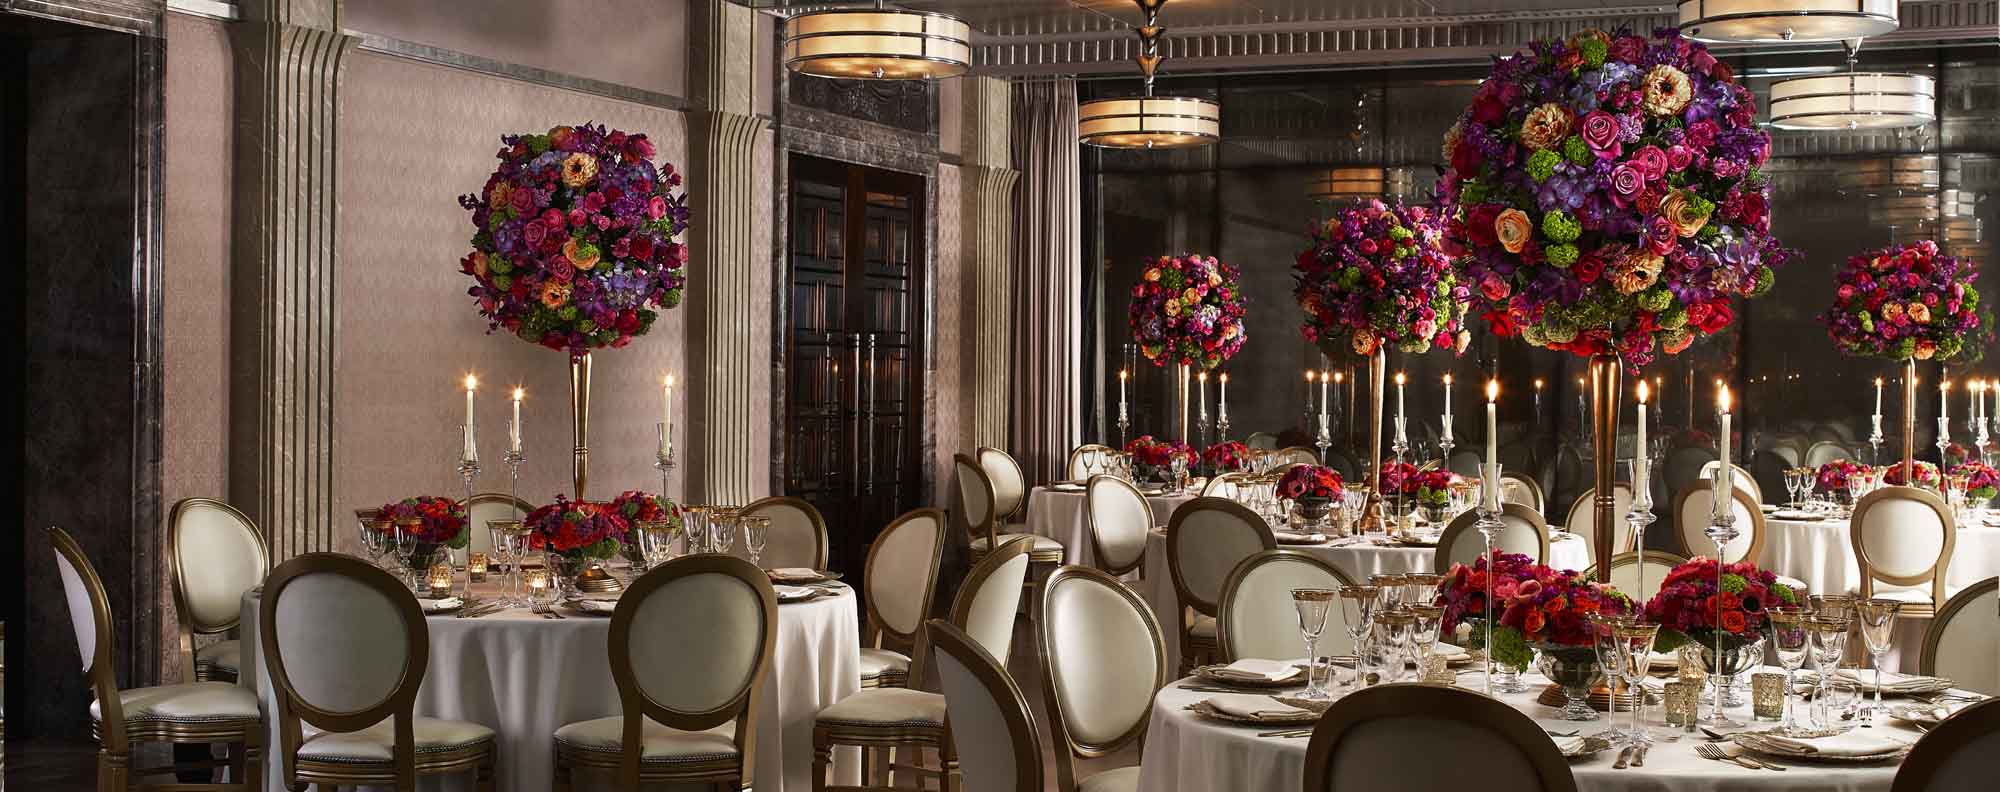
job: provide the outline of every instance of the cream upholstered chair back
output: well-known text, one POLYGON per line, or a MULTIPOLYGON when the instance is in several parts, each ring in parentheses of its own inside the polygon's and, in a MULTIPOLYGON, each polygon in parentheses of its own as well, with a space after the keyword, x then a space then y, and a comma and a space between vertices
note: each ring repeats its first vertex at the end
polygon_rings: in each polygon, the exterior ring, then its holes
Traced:
POLYGON ((1531 718, 1508 705, 1471 691, 1449 687, 1403 683, 1365 688, 1339 699, 1315 725, 1306 758, 1303 792, 1338 792, 1344 790, 1385 788, 1383 779, 1392 779, 1397 792, 1460 792, 1468 787, 1468 768, 1477 768, 1477 787, 1488 792, 1573 792, 1578 788, 1572 771, 1556 746, 1531 718), (1438 761, 1438 746, 1450 746, 1450 761, 1438 761))
POLYGON ((1499 481, 1501 502, 1523 505, 1538 513, 1543 512, 1544 496, 1539 484, 1530 476, 1520 473, 1504 473, 1499 481))
POLYGON ((403 584, 387 572, 357 559, 332 553, 310 553, 289 560, 275 568, 262 593, 259 630, 266 666, 280 694, 280 709, 326 731, 354 731, 409 709, 426 670, 428 651, 427 628, 415 598, 403 584))
POLYGON ((2000 767, 2000 718, 2000 699, 1988 699, 1958 711, 1919 739, 1900 764, 1890 788, 1890 792, 1957 792, 1992 788, 1995 770, 2000 767))
MULTIPOLYGON (((1759 503, 1763 502, 1760 486, 1753 475, 1745 468, 1738 464, 1732 463, 1732 485, 1750 496, 1754 502, 1759 503)), ((1703 465, 1700 471, 1700 479, 1706 481, 1712 481, 1712 477, 1720 465, 1720 460, 1711 460, 1703 465)))
POLYGON ((1142 562, 1148 534, 1152 527, 1153 513, 1150 504, 1130 482, 1113 476, 1099 475, 1090 478, 1086 488, 1086 518, 1098 566, 1115 575, 1122 575, 1138 567, 1142 562))
POLYGON ((884 529, 871 545, 865 568, 864 589, 870 626, 903 641, 913 641, 929 610, 935 591, 945 534, 943 514, 936 509, 919 509, 901 515, 884 529))
MULTIPOLYGON (((1021 590, 1029 570, 1029 552, 1033 543, 1024 538, 1004 543, 973 566, 955 598, 950 620, 995 657, 1009 657, 1015 617, 1020 607, 1021 590)), ((913 667, 910 679, 922 679, 917 669, 913 667)))
POLYGON ((1279 440, 1277 436, 1268 432, 1259 431, 1253 433, 1246 438, 1245 443, 1250 449, 1265 450, 1275 450, 1279 448, 1279 440))
MULTIPOLYGON (((759 711, 756 705, 773 655, 777 616, 776 596, 764 572, 743 559, 719 554, 684 556, 657 566, 636 580, 619 600, 611 620, 608 645, 611 668, 628 721, 642 715, 682 731, 703 731, 736 719, 739 736, 759 711)), ((635 737, 635 723, 626 730, 635 737)))
POLYGON ((1903 592, 1928 614, 1944 606, 1946 573, 1951 561, 1957 534, 1951 512, 1940 497, 1930 491, 1912 487, 1886 486, 1864 496, 1856 503, 1849 523, 1852 548, 1861 573, 1860 594, 1865 597, 1903 592))
MULTIPOLYGON (((96 681, 101 672, 109 674, 108 660, 112 653, 111 640, 112 618, 101 580, 78 544, 62 529, 51 527, 48 531, 81 661, 82 670, 96 681)), ((107 702, 107 690, 95 690, 99 702, 107 702)), ((109 700, 116 701, 115 679, 109 692, 109 700)), ((106 714, 105 723, 113 720, 106 714)))
POLYGON ((966 792, 1037 792, 1042 789, 1043 775, 1040 738, 1024 697, 999 660, 978 641, 948 623, 933 619, 927 626, 949 715, 949 732, 957 757, 962 781, 958 786, 966 792))
POLYGON ((973 457, 958 453, 954 458, 954 474, 960 497, 960 508, 955 514, 971 542, 986 538, 991 546, 996 531, 995 487, 987 473, 973 457))
POLYGON ((170 550, 177 610, 181 624, 194 634, 222 633, 236 626, 240 616, 243 592, 261 584, 270 564, 264 539, 246 515, 224 502, 206 498, 187 498, 176 503, 170 514, 170 550))
POLYGON ((823 570, 826 566, 828 540, 824 519, 815 507, 806 501, 795 497, 772 496, 751 503, 742 509, 742 516, 759 516, 769 518, 770 528, 760 562, 765 568, 803 567, 823 570))
POLYGON ((1050 575, 1037 602, 1038 647, 1052 740, 1055 746, 1059 790, 1076 790, 1073 757, 1100 757, 1143 739, 1155 693, 1169 681, 1163 635, 1150 607, 1137 594, 1103 571, 1066 565, 1050 575))
MULTIPOLYGON (((1504 527, 1495 540, 1495 552, 1527 555, 1540 563, 1546 563, 1549 541, 1547 527, 1539 513, 1520 503, 1503 503, 1500 518, 1504 527)), ((1470 565, 1485 554, 1485 540, 1475 526, 1478 519, 1477 510, 1463 512, 1452 520, 1440 536, 1434 558, 1434 570, 1449 570, 1454 563, 1470 565)))
POLYGON ((1204 615, 1215 615, 1222 588, 1230 572, 1244 559, 1261 551, 1275 549, 1276 543, 1268 524, 1259 516, 1242 505, 1223 498, 1198 497, 1178 507, 1171 518, 1167 536, 1169 566, 1181 605, 1204 615))
POLYGON ((990 447, 981 447, 976 450, 975 457, 978 464, 986 473, 993 489, 995 510, 1001 523, 1016 515, 1024 505, 1027 489, 1025 477, 1019 464, 1011 455, 999 449, 990 447))
MULTIPOLYGON (((1353 583, 1347 576, 1319 557, 1292 550, 1267 550, 1248 557, 1231 572, 1224 586, 1217 615, 1218 648, 1223 662, 1249 658, 1284 660, 1306 656, 1291 593, 1294 589, 1333 589, 1353 583)), ((1352 640, 1347 634, 1339 606, 1329 610, 1326 631, 1322 633, 1317 649, 1322 654, 1353 654, 1352 640)))
MULTIPOLYGON (((1594 507, 1595 488, 1585 490, 1571 505, 1564 522, 1565 531, 1583 538, 1593 558, 1595 554, 1594 507)), ((1614 552, 1620 553, 1635 549, 1630 522, 1626 516, 1631 509, 1633 494, 1629 484, 1617 483, 1613 489, 1614 505, 1614 552)))
POLYGON ((1678 445, 1668 451, 1656 477, 1656 503, 1669 501, 1691 487, 1706 481, 1701 472, 1709 462, 1717 461, 1717 454, 1714 448, 1695 445, 1678 445))
POLYGON ((1834 442, 1826 441, 1821 441, 1814 443, 1806 449, 1804 456, 1804 466, 1811 467, 1816 469, 1822 465, 1851 457, 1849 450, 1834 442))
MULTIPOLYGON (((1676 500, 1673 515, 1676 530, 1685 556, 1717 557, 1716 546, 1705 532, 1712 522, 1713 501, 1711 482, 1699 481, 1681 493, 1676 500)), ((1724 544, 1720 554, 1722 562, 1733 563, 1746 559, 1756 560, 1760 555, 1765 539, 1764 515, 1751 495, 1738 487, 1730 501, 1737 537, 1724 544)))
POLYGON ((1094 475, 1108 471, 1111 463, 1119 453, 1108 446, 1093 443, 1078 446, 1069 453, 1065 468, 1067 477, 1074 481, 1083 481, 1094 475))
POLYGON ((1217 497, 1236 500, 1248 477, 1244 474, 1231 472, 1218 474, 1204 483, 1200 495, 1210 497, 1217 497))
MULTIPOLYGON (((1644 551, 1643 556, 1635 550, 1616 554, 1611 560, 1609 582, 1614 588, 1641 602, 1651 599, 1660 589, 1667 574, 1687 559, 1681 556, 1663 551, 1644 551), (1639 585, 1643 568, 1644 586, 1639 585)), ((1594 575, 1595 567, 1589 571, 1594 575)))
POLYGON ((468 501, 468 551, 492 554, 492 537, 489 522, 497 520, 523 520, 533 507, 525 501, 505 493, 480 493, 472 496, 468 501))
POLYGON ((1292 446, 1275 451, 1272 455, 1272 463, 1274 467, 1280 465, 1300 464, 1317 465, 1320 461, 1318 453, 1312 447, 1302 446, 1292 446))
POLYGON ((2000 666, 1996 666, 1996 648, 2000 648, 2000 601, 2000 578, 1989 577, 1955 594, 1937 614, 1928 627, 1919 658, 1919 673, 1952 679, 1958 688, 2000 697, 2000 666))

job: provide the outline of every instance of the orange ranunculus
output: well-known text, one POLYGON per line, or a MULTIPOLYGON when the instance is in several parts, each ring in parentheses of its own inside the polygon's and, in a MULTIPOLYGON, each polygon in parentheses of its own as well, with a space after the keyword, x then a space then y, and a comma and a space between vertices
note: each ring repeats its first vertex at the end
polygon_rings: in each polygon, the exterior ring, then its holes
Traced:
POLYGON ((1686 191, 1676 191, 1662 201, 1659 207, 1659 211, 1673 227, 1677 235, 1683 238, 1692 237, 1708 223, 1712 210, 1705 211, 1699 210, 1691 199, 1692 194, 1686 191))
POLYGON ((562 162, 562 180, 565 185, 572 188, 580 188, 590 183, 597 175, 599 166, 596 158, 588 153, 576 152, 562 162))
POLYGON ((1747 625, 1746 616, 1740 611, 1727 611, 1722 614, 1720 621, 1721 627, 1725 630, 1732 633, 1740 633, 1744 631, 1747 625))
POLYGON ((1495 236, 1505 250, 1511 253, 1520 253, 1525 247, 1533 232, 1533 224, 1526 213, 1518 209, 1510 209, 1501 212, 1495 220, 1495 236))
POLYGON ((1544 103, 1531 111, 1524 120, 1520 135, 1522 145, 1532 151, 1558 146, 1568 134, 1571 126, 1571 116, 1568 110, 1555 103, 1544 103))
POLYGON ((553 310, 560 308, 567 303, 570 293, 570 288, 567 284, 557 281, 546 281, 543 286, 540 297, 544 306, 553 310))
POLYGON ((1569 603, 1565 597, 1556 597, 1543 604, 1542 608, 1545 613, 1550 614, 1555 614, 1560 613, 1567 609, 1569 603))
POLYGON ((1523 618, 1522 631, 1526 634, 1532 636, 1540 633, 1545 624, 1545 618, 1539 609, 1528 609, 1523 618))
POLYGON ((1653 67, 1643 79, 1643 97, 1642 104, 1647 113, 1656 116, 1676 115, 1685 109, 1692 99, 1692 88, 1691 81, 1687 74, 1672 66, 1662 64, 1653 67))

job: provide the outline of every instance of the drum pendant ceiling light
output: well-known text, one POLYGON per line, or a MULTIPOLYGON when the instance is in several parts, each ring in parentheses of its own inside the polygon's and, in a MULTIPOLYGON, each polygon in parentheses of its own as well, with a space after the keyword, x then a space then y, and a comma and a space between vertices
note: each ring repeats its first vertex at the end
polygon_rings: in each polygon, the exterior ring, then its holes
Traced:
POLYGON ((1097 99, 1080 104, 1078 110, 1079 138, 1082 143, 1108 148, 1165 148, 1210 145, 1219 138, 1219 106, 1216 102, 1195 97, 1153 96, 1153 86, 1156 69, 1165 56, 1159 55, 1159 40, 1166 30, 1158 24, 1159 11, 1167 0, 1134 0, 1144 14, 1144 24, 1136 30, 1141 44, 1137 60, 1144 77, 1144 93, 1141 97, 1097 99))
POLYGON ((838 8, 803 13, 786 19, 783 42, 786 67, 792 71, 824 77, 875 79, 920 79, 957 77, 969 71, 971 55, 969 26, 958 18, 944 14, 888 8, 879 4, 873 8, 838 8))
POLYGON ((1895 31, 1899 26, 1899 0, 1681 0, 1678 4, 1678 27, 1685 37, 1706 42, 1739 43, 1826 42, 1874 36, 1895 31))
POLYGON ((1907 73, 1861 72, 1855 70, 1858 41, 1846 43, 1849 71, 1840 73, 1794 77, 1772 82, 1769 106, 1771 126, 1788 130, 1839 130, 1884 129, 1921 126, 1936 120, 1935 79, 1926 75, 1907 73))

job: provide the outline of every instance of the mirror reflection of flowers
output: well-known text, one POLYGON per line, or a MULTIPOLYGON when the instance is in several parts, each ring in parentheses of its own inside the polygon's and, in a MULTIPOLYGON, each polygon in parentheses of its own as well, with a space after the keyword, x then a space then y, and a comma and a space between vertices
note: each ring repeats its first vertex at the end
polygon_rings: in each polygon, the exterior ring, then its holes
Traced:
POLYGON ((605 559, 616 555, 621 545, 621 538, 629 535, 629 526, 619 512, 609 504, 585 501, 571 501, 558 494, 554 503, 537 508, 528 515, 526 522, 531 531, 530 546, 532 550, 552 552, 574 559, 588 558, 605 559))
POLYGON ((1344 483, 1339 473, 1332 468, 1314 465, 1295 465, 1283 474, 1276 486, 1277 495, 1281 498, 1292 500, 1307 499, 1337 499, 1343 496, 1344 483))
POLYGON ((1442 229, 1435 214, 1423 206, 1388 205, 1379 200, 1369 200, 1343 210, 1313 230, 1313 246, 1300 253, 1294 267, 1294 296, 1305 315, 1302 332, 1307 341, 1316 341, 1330 358, 1339 347, 1367 357, 1385 345, 1416 354, 1436 347, 1462 353, 1470 339, 1464 324, 1470 292, 1458 281, 1449 256, 1440 248, 1442 229))
POLYGON ((1211 256, 1190 254, 1181 256, 1161 256, 1142 272, 1141 280, 1132 287, 1129 314, 1130 330, 1143 355, 1157 366, 1173 363, 1214 369, 1242 349, 1247 337, 1244 321, 1246 302, 1238 284, 1238 269, 1211 256))
POLYGON ((2000 494, 2000 471, 1982 462, 1971 461, 1962 463, 1951 469, 1951 475, 1955 477, 1964 477, 1966 484, 1966 493, 1970 499, 1982 502, 1989 500, 2000 494))
POLYGON ((503 328, 524 340, 580 357, 595 348, 622 347, 649 330, 661 309, 675 307, 681 301, 688 252, 676 238, 688 228, 689 214, 679 175, 671 164, 654 166, 655 147, 648 137, 587 123, 552 127, 546 134, 505 135, 496 157, 501 161, 480 192, 460 197, 460 205, 471 212, 475 232, 460 268, 477 282, 467 290, 489 321, 489 332, 503 328))
POLYGON ((1698 556, 1680 564, 1667 574, 1658 593, 1646 603, 1646 618, 1661 625, 1656 649, 1665 653, 1691 642, 1704 646, 1714 646, 1719 632, 1724 650, 1740 648, 1762 638, 1769 607, 1781 605, 1798 605, 1802 594, 1777 581, 1776 575, 1749 562, 1731 563, 1721 569, 1719 589, 1717 561, 1698 556))
POLYGON ((1736 297, 1757 297, 1771 289, 1774 268, 1791 256, 1770 232, 1768 177, 1762 172, 1771 152, 1770 137, 1758 127, 1754 94, 1703 46, 1669 31, 1651 37, 1589 29, 1563 39, 1538 40, 1512 56, 1497 58, 1467 110, 1445 136, 1442 155, 1449 161, 1438 190, 1451 252, 1462 255, 1463 276, 1484 307, 1482 316, 1497 335, 1583 356, 1615 353, 1629 370, 1645 366, 1661 351, 1673 355, 1733 324, 1736 297))
POLYGON ((1978 274, 1972 260, 1942 254, 1934 241, 1925 240, 1852 255, 1838 273, 1834 305, 1819 317, 1837 347, 1845 354, 1899 360, 1949 360, 1959 355, 1967 337, 1976 337, 1982 322, 1977 310, 1981 299, 1973 284, 1978 274))
POLYGON ((1191 466, 1200 462, 1196 452, 1187 444, 1177 440, 1168 442, 1158 440, 1150 435, 1143 435, 1128 442, 1124 449, 1140 465, 1162 468, 1169 466, 1177 456, 1191 466))
POLYGON ((1428 507, 1448 507, 1454 485, 1460 483, 1460 477, 1448 470, 1440 469, 1419 471, 1414 478, 1416 482, 1415 495, 1419 504, 1428 507))
POLYGON ((378 525, 393 531, 396 524, 409 519, 421 520, 416 541, 426 544, 442 544, 454 549, 465 548, 469 542, 468 521, 466 512, 459 502, 449 497, 419 495, 383 505, 380 509, 378 525))
POLYGON ((1854 476, 1868 474, 1872 470, 1869 466, 1845 459, 1839 459, 1822 464, 1816 471, 1816 488, 1822 493, 1842 493, 1847 491, 1849 479, 1854 476))
POLYGON ((1920 486, 1935 487, 1938 482, 1938 469, 1935 464, 1924 461, 1917 461, 1914 479, 1913 481, 1904 463, 1898 462, 1885 468, 1883 478, 1885 484, 1896 486, 1920 486))
MULTIPOLYGON (((1630 598, 1615 588, 1595 582, 1575 571, 1553 569, 1522 554, 1498 553, 1492 578, 1494 608, 1497 615, 1492 655, 1496 662, 1519 669, 1531 662, 1533 645, 1577 647, 1593 645, 1587 618, 1595 613, 1628 614, 1637 608, 1630 598)), ((1446 608, 1440 627, 1455 642, 1477 648, 1484 642, 1483 631, 1471 626, 1484 618, 1488 570, 1483 556, 1470 565, 1454 564, 1441 582, 1437 603, 1446 608)))
POLYGON ((1250 464, 1250 448, 1240 441, 1222 441, 1210 446, 1201 453, 1202 461, 1217 471, 1226 472, 1246 470, 1250 464))
POLYGON ((658 495, 636 490, 627 490, 609 502, 608 507, 613 511, 627 524, 628 528, 636 529, 641 522, 666 522, 670 528, 678 529, 682 527, 682 513, 680 507, 672 500, 658 495))

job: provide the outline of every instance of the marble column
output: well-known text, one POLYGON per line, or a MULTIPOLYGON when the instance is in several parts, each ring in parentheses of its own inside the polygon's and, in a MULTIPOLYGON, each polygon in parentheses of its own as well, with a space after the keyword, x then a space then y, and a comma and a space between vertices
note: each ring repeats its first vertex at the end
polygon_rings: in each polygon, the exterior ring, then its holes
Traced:
POLYGON ((335 282, 337 217, 336 148, 342 69, 357 40, 339 33, 339 0, 247 0, 239 5, 243 19, 230 27, 237 75, 232 284, 232 345, 229 490, 231 502, 248 512, 267 535, 274 560, 332 548, 342 506, 333 501, 334 468, 335 282))
POLYGON ((770 468, 761 462, 770 450, 754 441, 753 428, 770 417, 755 408, 757 395, 769 393, 769 348, 758 333, 768 321, 768 258, 756 243, 756 224, 765 220, 756 210, 757 191, 770 189, 768 178, 758 179, 754 161, 767 121, 753 112, 755 11, 721 0, 695 0, 691 3, 689 149, 688 190, 692 207, 688 296, 689 426, 685 462, 687 499, 697 503, 744 504, 769 491, 770 468))
POLYGON ((963 251, 961 259, 966 295, 967 381, 963 384, 970 415, 970 436, 975 446, 1007 447, 1009 427, 1009 347, 1012 319, 1011 301, 1012 194, 1020 173, 1009 166, 1009 90, 1006 81, 990 78, 967 78, 963 88, 962 195, 963 251))

